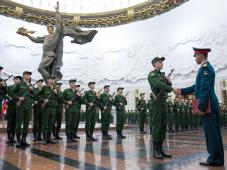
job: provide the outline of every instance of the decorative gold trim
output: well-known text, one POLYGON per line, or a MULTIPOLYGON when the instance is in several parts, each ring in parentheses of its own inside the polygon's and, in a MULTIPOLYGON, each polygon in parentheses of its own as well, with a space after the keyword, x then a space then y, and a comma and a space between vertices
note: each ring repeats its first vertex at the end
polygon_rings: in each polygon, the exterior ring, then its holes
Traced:
POLYGON ((79 25, 80 23, 80 16, 74 16, 73 21, 73 22, 75 25, 79 25))
MULTIPOLYGON (((78 25, 82 27, 107 27, 119 25, 124 24, 131 22, 142 20, 156 16, 164 13, 169 11, 174 8, 189 0, 149 0, 142 3, 128 8, 111 11, 107 12, 97 13, 88 13, 84 14, 74 13, 62 13, 62 22, 66 25, 78 25)), ((0 0, 0 15, 11 17, 29 22, 31 22, 44 25, 53 24, 55 23, 55 13, 51 11, 34 8, 27 6, 8 0, 0 0)))
POLYGON ((134 20, 134 9, 129 9, 127 12, 128 20, 129 22, 134 20))
POLYGON ((16 6, 15 11, 14 15, 15 13, 15 16, 20 17, 23 13, 23 8, 16 6))

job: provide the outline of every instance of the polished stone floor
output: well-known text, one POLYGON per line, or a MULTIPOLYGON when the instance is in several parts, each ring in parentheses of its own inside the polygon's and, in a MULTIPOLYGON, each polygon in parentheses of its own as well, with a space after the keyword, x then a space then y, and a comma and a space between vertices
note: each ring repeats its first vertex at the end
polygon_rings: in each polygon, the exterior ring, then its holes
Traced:
MULTIPOLYGON (((135 127, 134 129, 126 130, 127 138, 123 140, 117 139, 114 131, 110 131, 113 136, 113 140, 103 140, 100 133, 96 131, 97 142, 86 142, 86 138, 82 132, 80 133, 81 139, 76 143, 67 144, 65 138, 57 144, 47 145, 46 146, 42 145, 38 142, 31 142, 31 147, 24 149, 18 149, 12 146, 8 146, 6 143, 7 138, 5 134, 0 134, 0 170, 15 170, 19 169, 32 170, 42 170, 46 169, 51 170, 64 170, 79 169, 94 170, 92 169, 101 170, 106 170, 111 169, 122 170, 126 169, 133 170, 147 170, 145 169, 164 170, 184 169, 191 170, 203 170, 207 169, 212 170, 226 169, 224 167, 212 168, 202 167, 198 165, 200 161, 206 160, 207 155, 203 132, 201 130, 181 132, 173 134, 168 134, 166 139, 165 148, 169 153, 173 154, 173 159, 155 160, 152 156, 152 142, 149 135, 140 135, 137 129, 135 127)), ((227 129, 222 129, 223 140, 225 151, 225 165, 227 165, 227 129)), ((32 135, 30 134, 27 140, 32 141, 32 135)), ((64 136, 63 132, 61 135, 64 136)))

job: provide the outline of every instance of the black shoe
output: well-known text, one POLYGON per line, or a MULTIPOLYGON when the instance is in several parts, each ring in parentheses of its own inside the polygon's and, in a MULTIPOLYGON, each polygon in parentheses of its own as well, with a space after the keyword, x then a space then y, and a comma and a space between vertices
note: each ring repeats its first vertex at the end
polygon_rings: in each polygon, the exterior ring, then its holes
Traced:
POLYGON ((203 162, 198 163, 202 166, 215 166, 220 167, 218 166, 223 166, 224 164, 217 163, 203 162))
POLYGON ((72 133, 70 136, 71 141, 73 142, 77 142, 78 141, 74 140, 73 135, 72 133))
POLYGON ((17 141, 16 148, 20 148, 23 147, 23 143, 20 139, 20 141, 17 141))
POLYGON ((97 141, 97 139, 92 136, 90 136, 90 139, 93 141, 97 141))
POLYGON ((42 144, 45 145, 47 145, 48 144, 47 139, 47 134, 43 134, 43 140, 42 144))
POLYGON ((163 151, 161 151, 162 156, 166 158, 172 158, 172 155, 168 154, 163 151))
POLYGON ((153 142, 153 157, 157 159, 163 159, 164 158, 160 151, 159 143, 157 142, 153 142))
POLYGON ((91 140, 90 136, 87 136, 86 139, 86 141, 91 141, 91 140))
POLYGON ((31 144, 27 143, 26 138, 27 134, 23 134, 22 139, 22 143, 24 147, 29 147, 30 145, 31 144))
POLYGON ((74 134, 73 137, 77 139, 81 139, 80 138, 77 134, 74 134))
POLYGON ((163 156, 159 151, 155 150, 154 152, 153 150, 153 157, 157 159, 163 159, 164 157, 163 156))

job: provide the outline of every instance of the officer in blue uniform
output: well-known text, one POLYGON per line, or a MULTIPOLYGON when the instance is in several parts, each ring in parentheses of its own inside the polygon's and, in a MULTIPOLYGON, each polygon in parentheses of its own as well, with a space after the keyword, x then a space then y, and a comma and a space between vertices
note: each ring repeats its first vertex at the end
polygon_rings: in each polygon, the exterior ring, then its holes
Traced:
POLYGON ((195 54, 194 56, 197 64, 201 65, 196 78, 196 82, 193 86, 185 88, 180 89, 178 93, 183 95, 191 93, 195 93, 195 98, 199 101, 197 113, 201 116, 201 121, 202 125, 205 135, 208 153, 210 154, 206 162, 200 162, 200 165, 207 166, 224 166, 224 155, 223 146, 220 128, 219 117, 219 107, 218 100, 215 93, 214 89, 215 81, 215 74, 214 70, 212 66, 207 59, 208 58, 208 54, 212 49, 205 49, 193 48, 195 54), (205 113, 210 104, 211 109, 210 113, 205 113))

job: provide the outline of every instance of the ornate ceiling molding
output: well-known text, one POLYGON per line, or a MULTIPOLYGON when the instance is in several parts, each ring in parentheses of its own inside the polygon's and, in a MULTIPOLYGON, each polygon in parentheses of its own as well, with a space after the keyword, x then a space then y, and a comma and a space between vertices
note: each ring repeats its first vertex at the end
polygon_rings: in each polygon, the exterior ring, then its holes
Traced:
MULTIPOLYGON (((106 12, 81 14, 83 13, 62 13, 62 22, 66 25, 78 25, 82 27, 92 28, 99 27, 108 27, 125 24, 136 21, 143 20, 162 14, 169 11, 174 8, 189 0, 148 0, 132 7, 112 11, 106 12)), ((55 13, 51 11, 45 10, 40 9, 27 6, 8 0, 0 0, 0 15, 11 17, 34 23, 43 25, 54 24, 55 22, 55 13)))

